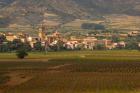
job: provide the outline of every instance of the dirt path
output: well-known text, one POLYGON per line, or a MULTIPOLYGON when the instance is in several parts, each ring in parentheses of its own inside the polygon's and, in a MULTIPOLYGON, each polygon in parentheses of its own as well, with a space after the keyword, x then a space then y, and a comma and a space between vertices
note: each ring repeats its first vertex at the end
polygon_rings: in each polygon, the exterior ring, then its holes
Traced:
POLYGON ((9 86, 14 86, 19 85, 28 81, 32 79, 33 77, 25 74, 23 73, 9 73, 8 75, 10 78, 10 80, 4 85, 9 86))
POLYGON ((53 66, 55 67, 50 67, 49 70, 59 70, 59 69, 67 66, 71 66, 73 64, 62 64, 64 65, 53 66))

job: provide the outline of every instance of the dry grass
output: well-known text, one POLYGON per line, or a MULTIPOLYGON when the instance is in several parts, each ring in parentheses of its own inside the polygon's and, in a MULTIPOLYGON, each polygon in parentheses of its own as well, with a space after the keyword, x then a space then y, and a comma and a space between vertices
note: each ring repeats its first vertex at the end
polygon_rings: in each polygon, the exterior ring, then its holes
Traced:
POLYGON ((106 16, 106 20, 109 22, 108 25, 110 28, 115 29, 122 29, 131 30, 129 31, 134 30, 140 30, 139 23, 140 25, 140 19, 139 21, 140 17, 139 16, 135 16, 121 15, 113 15, 109 16, 106 16))

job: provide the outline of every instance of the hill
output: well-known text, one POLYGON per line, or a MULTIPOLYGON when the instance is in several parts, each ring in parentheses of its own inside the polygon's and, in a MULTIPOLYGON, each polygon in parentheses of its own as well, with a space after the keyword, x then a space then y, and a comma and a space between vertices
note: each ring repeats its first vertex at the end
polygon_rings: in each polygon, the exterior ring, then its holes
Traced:
POLYGON ((40 22, 45 21, 47 24, 46 19, 53 22, 50 23, 65 23, 71 21, 75 19, 89 19, 104 18, 105 16, 109 16, 113 14, 116 14, 120 16, 123 15, 134 16, 140 16, 140 1, 138 0, 95 0, 60 0, 62 1, 56 0, 24 0, 26 1, 20 0, 1 0, 0 3, 0 25, 1 27, 10 26, 29 26, 38 25, 40 22))

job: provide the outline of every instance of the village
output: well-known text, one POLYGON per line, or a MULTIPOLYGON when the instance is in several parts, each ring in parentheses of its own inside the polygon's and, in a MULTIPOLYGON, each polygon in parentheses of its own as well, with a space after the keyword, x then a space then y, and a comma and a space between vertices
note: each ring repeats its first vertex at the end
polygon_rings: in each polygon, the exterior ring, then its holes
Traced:
MULTIPOLYGON (((132 37, 136 37, 140 35, 140 33, 137 31, 133 31, 129 32, 126 34, 117 34, 118 38, 123 39, 119 41, 113 41, 113 38, 117 35, 111 34, 102 34, 104 33, 98 34, 93 34, 82 37, 79 37, 71 36, 67 38, 62 34, 58 31, 57 30, 54 32, 48 35, 44 27, 43 26, 38 29, 38 36, 32 36, 26 33, 24 33, 20 32, 15 34, 11 32, 4 33, 0 33, 0 49, 3 50, 2 47, 4 45, 8 43, 8 42, 19 41, 24 44, 26 43, 31 49, 31 50, 36 48, 36 47, 40 48, 38 50, 48 51, 55 50, 55 51, 60 50, 104 50, 121 49, 125 49, 126 46, 127 48, 127 42, 123 41, 125 38, 132 37), (102 39, 98 39, 98 37, 106 37, 102 39)), ((137 46, 140 47, 139 41, 138 43, 137 41, 137 46)), ((17 47, 18 48, 17 44, 15 44, 17 47)))

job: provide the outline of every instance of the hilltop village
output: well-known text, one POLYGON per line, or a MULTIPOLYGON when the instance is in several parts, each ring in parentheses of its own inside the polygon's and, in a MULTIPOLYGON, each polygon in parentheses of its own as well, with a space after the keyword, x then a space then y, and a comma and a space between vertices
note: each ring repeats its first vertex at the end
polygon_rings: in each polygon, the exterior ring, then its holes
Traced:
MULTIPOLYGON (((17 33, 15 34, 10 32, 6 33, 0 33, 0 51, 4 51, 3 52, 7 51, 16 50, 19 48, 24 46, 25 48, 30 50, 47 51, 51 51, 68 50, 102 50, 107 49, 105 50, 120 49, 124 49, 128 47, 126 46, 130 46, 127 42, 123 41, 126 38, 132 37, 136 37, 140 35, 140 34, 138 31, 134 31, 130 32, 127 34, 117 34, 117 37, 116 34, 102 34, 104 33, 99 34, 89 35, 82 37, 77 37, 71 36, 67 38, 62 34, 57 31, 54 31, 56 32, 50 34, 46 34, 46 31, 45 31, 43 26, 39 28, 38 32, 38 36, 32 36, 26 33, 17 33), (100 39, 98 38, 101 37, 105 37, 107 38, 100 39)), ((133 46, 138 47, 140 46, 139 42, 136 42, 134 46, 134 43, 133 46)))

